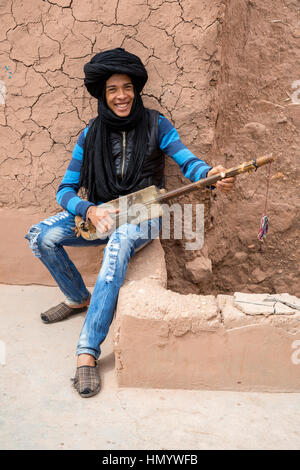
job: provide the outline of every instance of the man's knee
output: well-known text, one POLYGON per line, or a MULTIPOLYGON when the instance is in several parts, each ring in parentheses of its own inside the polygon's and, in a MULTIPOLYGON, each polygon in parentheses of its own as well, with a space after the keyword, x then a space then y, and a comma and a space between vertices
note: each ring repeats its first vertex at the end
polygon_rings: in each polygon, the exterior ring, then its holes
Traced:
POLYGON ((70 235, 70 230, 68 226, 69 225, 65 226, 71 216, 67 211, 64 211, 48 218, 35 225, 30 228, 25 238, 29 240, 31 250, 36 257, 41 257, 43 250, 51 250, 56 248, 63 238, 70 235))
POLYGON ((32 226, 29 230, 25 237, 25 238, 29 240, 31 250, 36 257, 40 258, 45 250, 47 251, 55 249, 58 243, 62 236, 62 227, 50 227, 40 222, 40 223, 32 226))
POLYGON ((41 257, 40 248, 40 238, 42 230, 40 224, 36 224, 36 225, 31 226, 28 232, 25 236, 25 238, 29 241, 30 247, 34 255, 35 256, 39 258, 41 257))
POLYGON ((106 251, 118 254, 121 252, 125 254, 126 252, 130 253, 135 241, 136 237, 136 226, 132 226, 132 224, 124 224, 116 229, 110 238, 107 244, 106 251))

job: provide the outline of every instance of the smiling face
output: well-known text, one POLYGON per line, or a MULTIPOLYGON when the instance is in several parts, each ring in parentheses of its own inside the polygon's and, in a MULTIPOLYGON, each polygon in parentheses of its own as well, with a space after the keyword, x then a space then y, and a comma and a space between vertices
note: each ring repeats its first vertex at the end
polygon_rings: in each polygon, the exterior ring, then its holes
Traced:
POLYGON ((130 113, 134 98, 134 89, 131 78, 125 74, 113 74, 106 82, 106 88, 105 93, 107 105, 117 116, 122 117, 127 117, 130 113))

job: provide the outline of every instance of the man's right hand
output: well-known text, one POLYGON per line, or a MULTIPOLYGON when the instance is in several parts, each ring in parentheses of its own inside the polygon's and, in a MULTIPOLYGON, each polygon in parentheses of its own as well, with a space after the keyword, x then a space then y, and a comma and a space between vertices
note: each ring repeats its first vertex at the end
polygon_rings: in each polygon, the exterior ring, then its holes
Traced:
POLYGON ((90 206, 87 211, 86 215, 86 219, 89 219, 99 233, 103 233, 110 230, 113 226, 115 222, 109 214, 117 214, 119 211, 119 209, 109 208, 101 208, 101 206, 90 206))

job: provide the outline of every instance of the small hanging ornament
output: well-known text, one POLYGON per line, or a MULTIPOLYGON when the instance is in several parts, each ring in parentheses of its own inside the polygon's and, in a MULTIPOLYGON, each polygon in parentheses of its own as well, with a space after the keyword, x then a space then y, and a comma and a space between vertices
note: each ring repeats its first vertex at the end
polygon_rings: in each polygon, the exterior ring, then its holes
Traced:
POLYGON ((268 217, 267 215, 263 215, 263 216, 261 219, 260 230, 258 234, 258 238, 260 241, 264 241, 264 238, 265 240, 268 229, 268 217))
POLYGON ((265 202, 264 213, 261 219, 260 226, 260 230, 258 234, 258 240, 262 242, 265 240, 269 225, 268 222, 268 217, 266 213, 267 209, 268 195, 269 191, 270 171, 271 166, 271 162, 269 162, 268 165, 268 173, 266 198, 265 202))

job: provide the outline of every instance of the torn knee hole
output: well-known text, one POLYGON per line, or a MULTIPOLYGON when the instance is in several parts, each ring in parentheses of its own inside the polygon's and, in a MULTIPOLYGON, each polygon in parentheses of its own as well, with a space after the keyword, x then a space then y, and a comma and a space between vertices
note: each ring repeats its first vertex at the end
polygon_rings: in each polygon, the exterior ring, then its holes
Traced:
POLYGON ((120 243, 116 242, 112 242, 109 247, 107 247, 109 251, 108 254, 108 266, 107 273, 105 278, 106 282, 111 282, 113 279, 116 270, 117 260, 120 249, 120 243))
POLYGON ((29 240, 31 250, 36 257, 41 257, 41 256, 38 244, 38 239, 41 232, 41 228, 37 225, 33 225, 35 226, 32 226, 25 237, 25 238, 29 240))

